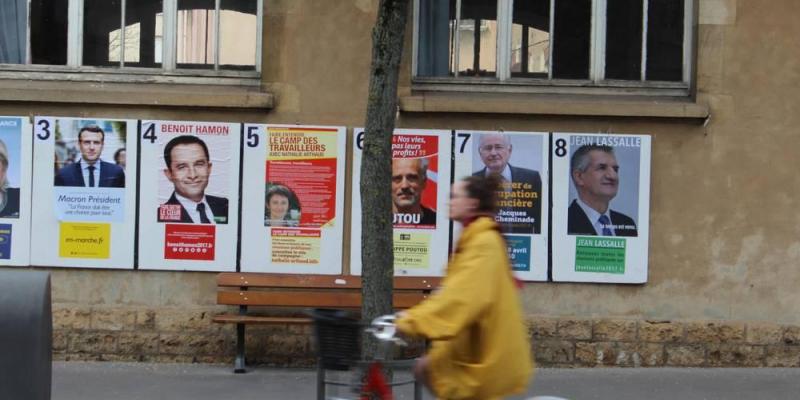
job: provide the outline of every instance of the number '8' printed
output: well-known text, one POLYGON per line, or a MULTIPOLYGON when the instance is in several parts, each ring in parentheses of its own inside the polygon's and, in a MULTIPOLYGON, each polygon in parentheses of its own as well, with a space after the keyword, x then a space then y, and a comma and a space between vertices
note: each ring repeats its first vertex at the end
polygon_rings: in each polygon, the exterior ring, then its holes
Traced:
POLYGON ((556 144, 555 152, 556 156, 560 157, 564 157, 567 153, 567 151, 566 147, 567 143, 565 139, 561 138, 557 140, 556 139, 555 146, 556 144))

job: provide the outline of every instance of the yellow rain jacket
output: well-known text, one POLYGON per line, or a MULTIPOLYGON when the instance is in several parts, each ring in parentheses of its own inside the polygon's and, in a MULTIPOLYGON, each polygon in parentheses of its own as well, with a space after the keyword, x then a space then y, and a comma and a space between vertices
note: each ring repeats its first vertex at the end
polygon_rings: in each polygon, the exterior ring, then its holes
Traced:
POLYGON ((463 230, 442 282, 442 288, 427 300, 408 310, 397 322, 398 329, 407 335, 424 337, 433 341, 428 355, 430 361, 428 378, 435 394, 441 399, 454 400, 460 399, 485 400, 501 397, 524 391, 532 375, 533 367, 527 331, 523 318, 519 295, 512 276, 505 244, 493 219, 481 216, 463 230))

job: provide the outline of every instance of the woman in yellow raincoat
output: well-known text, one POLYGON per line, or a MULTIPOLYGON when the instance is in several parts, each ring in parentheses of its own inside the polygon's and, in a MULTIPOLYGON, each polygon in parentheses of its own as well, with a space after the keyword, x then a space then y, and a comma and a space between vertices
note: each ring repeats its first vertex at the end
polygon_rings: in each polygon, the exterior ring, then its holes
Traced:
POLYGON ((508 259, 506 245, 493 216, 496 206, 496 191, 499 185, 498 177, 471 176, 454 184, 451 191, 450 218, 462 224, 463 228, 439 291, 424 302, 401 314, 397 321, 397 327, 404 335, 427 338, 432 342, 430 350, 418 363, 416 373, 438 398, 449 400, 464 399, 485 400, 498 398, 525 391, 533 371, 533 364, 519 297, 508 259))

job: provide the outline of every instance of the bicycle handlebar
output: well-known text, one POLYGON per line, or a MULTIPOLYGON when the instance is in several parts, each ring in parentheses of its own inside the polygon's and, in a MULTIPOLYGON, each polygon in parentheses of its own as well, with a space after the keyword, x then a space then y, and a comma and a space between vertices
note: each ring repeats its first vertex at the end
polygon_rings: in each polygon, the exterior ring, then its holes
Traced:
POLYGON ((387 342, 393 342, 398 345, 405 346, 406 342, 397 336, 397 328, 395 322, 397 318, 397 314, 391 314, 378 317, 374 319, 366 330, 379 340, 387 342))

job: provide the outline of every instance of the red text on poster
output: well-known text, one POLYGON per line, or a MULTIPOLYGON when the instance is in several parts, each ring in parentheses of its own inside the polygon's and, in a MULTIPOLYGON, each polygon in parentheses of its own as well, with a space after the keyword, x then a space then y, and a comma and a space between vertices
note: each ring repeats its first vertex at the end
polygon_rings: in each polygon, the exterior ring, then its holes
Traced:
POLYGON ((394 227, 410 229, 436 229, 438 171, 438 137, 429 135, 402 134, 393 136, 392 153, 392 192, 394 227))
POLYGON ((165 224, 165 236, 164 259, 192 260, 214 260, 215 254, 215 225, 185 224, 165 224))

